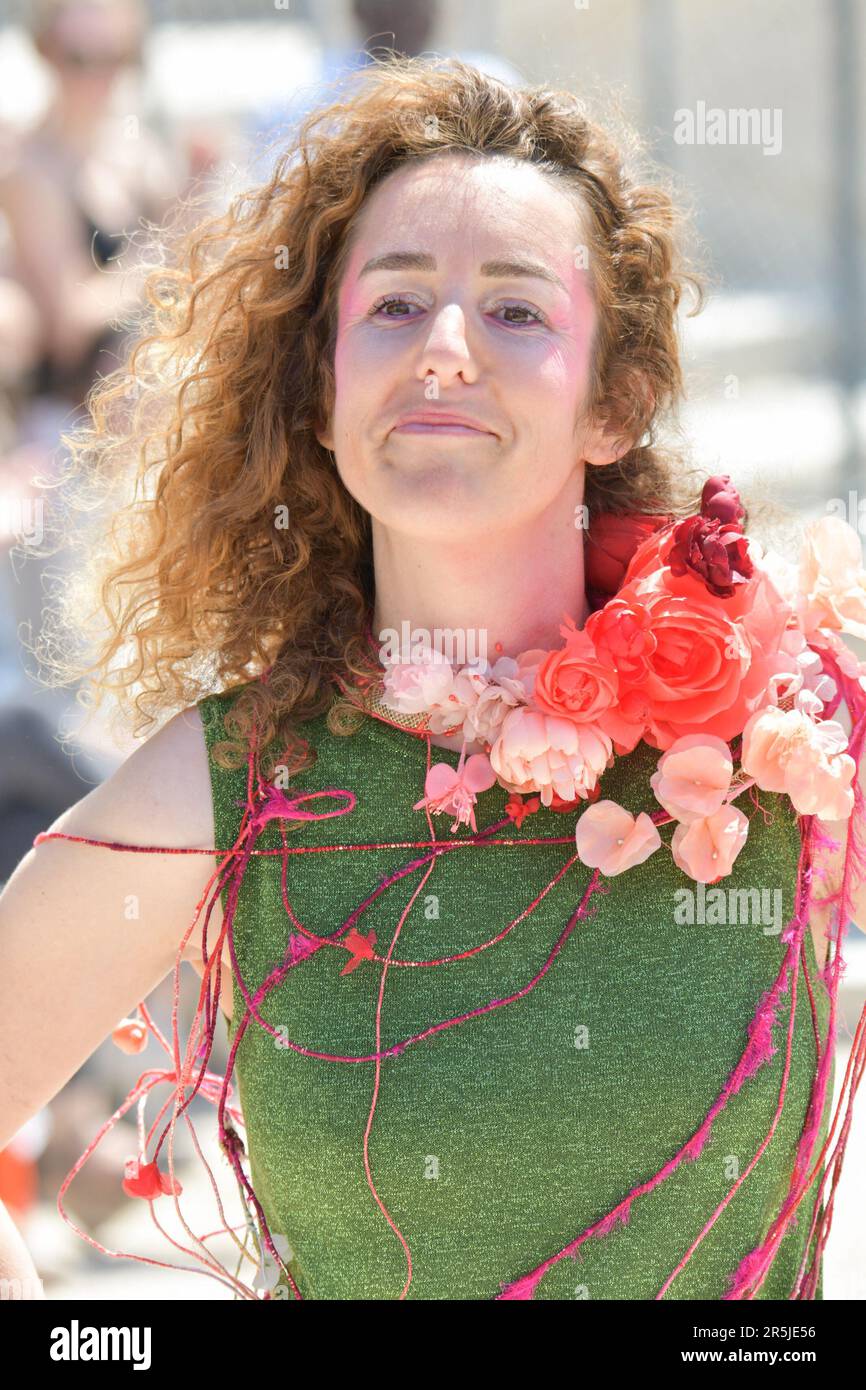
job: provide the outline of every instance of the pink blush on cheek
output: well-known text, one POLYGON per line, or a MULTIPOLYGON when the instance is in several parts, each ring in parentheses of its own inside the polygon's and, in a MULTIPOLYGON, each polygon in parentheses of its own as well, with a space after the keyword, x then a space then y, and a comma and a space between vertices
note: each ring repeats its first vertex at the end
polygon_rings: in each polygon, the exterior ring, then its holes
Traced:
POLYGON ((589 369, 592 345, 595 334, 597 319, 597 311, 588 280, 588 272, 574 268, 572 275, 573 306, 576 314, 576 321, 573 327, 574 336, 579 348, 574 360, 574 366, 579 378, 583 379, 589 369))
POLYGON ((337 295, 338 327, 363 321, 377 296, 369 280, 359 279, 357 272, 362 266, 365 257, 354 251, 337 295))

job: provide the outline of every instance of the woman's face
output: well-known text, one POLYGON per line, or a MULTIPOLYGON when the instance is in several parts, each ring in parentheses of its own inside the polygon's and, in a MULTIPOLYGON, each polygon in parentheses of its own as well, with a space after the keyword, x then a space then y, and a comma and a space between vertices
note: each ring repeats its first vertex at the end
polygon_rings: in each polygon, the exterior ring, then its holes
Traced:
POLYGON ((318 440, 335 453, 340 476, 348 491, 383 527, 429 540, 466 541, 490 531, 518 531, 558 502, 570 511, 582 500, 584 461, 608 462, 620 451, 590 428, 584 414, 596 317, 586 265, 586 240, 574 202, 531 164, 448 154, 414 167, 400 167, 373 189, 361 211, 339 291, 333 416, 318 440), (478 428, 449 433, 443 426, 399 427, 402 415, 437 411, 459 413, 478 428))
POLYGON ((54 67, 59 81, 73 99, 85 105, 106 100, 119 74, 126 66, 140 63, 143 38, 141 17, 136 7, 122 2, 113 4, 89 4, 83 0, 63 7, 42 39, 41 52, 54 67))

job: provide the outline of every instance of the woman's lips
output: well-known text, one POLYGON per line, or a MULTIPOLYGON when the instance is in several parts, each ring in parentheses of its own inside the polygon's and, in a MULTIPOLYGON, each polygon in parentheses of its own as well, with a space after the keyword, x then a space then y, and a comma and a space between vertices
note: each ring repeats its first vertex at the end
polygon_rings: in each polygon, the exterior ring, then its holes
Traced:
POLYGON ((421 434, 425 434, 473 436, 480 439, 494 437, 488 431, 454 423, 410 422, 394 427, 394 432, 421 434))

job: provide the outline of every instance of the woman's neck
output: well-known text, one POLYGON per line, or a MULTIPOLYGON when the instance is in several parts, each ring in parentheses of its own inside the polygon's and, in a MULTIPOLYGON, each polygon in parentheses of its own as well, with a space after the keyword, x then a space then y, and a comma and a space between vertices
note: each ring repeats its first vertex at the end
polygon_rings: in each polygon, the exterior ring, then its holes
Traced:
POLYGON ((548 516, 512 535, 495 532, 464 542, 427 542, 386 529, 373 520, 373 542, 376 597, 372 627, 374 642, 401 643, 401 654, 390 659, 410 660, 402 650, 406 641, 419 641, 419 634, 456 664, 482 657, 492 664, 501 656, 515 657, 525 650, 558 648, 564 641, 560 628, 566 612, 581 629, 590 611, 585 592, 583 530, 575 526, 572 514, 552 521, 548 516))

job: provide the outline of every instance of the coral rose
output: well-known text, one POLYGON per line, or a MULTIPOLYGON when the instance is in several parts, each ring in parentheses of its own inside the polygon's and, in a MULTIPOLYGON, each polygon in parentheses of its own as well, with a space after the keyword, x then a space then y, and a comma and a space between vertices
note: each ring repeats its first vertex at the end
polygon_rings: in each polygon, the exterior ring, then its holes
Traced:
POLYGON ((617 596, 609 601, 604 607, 589 615, 584 631, 592 641, 599 659, 614 668, 620 676, 634 682, 640 681, 646 670, 646 660, 657 644, 650 628, 649 613, 640 603, 617 596))
POLYGON ((537 670, 533 697, 535 705, 546 713, 563 716, 580 723, 595 723, 601 714, 615 702, 617 691, 617 676, 614 670, 600 661, 593 643, 585 633, 574 632, 564 648, 551 651, 537 670))
MULTIPOLYGON (((766 626, 767 614, 779 620, 778 631, 782 631, 795 610, 790 595, 780 590, 778 582, 789 585, 782 570, 767 562, 765 552, 754 538, 741 537, 743 544, 736 552, 735 568, 740 577, 730 585, 731 592, 722 597, 713 594, 699 571, 699 566, 678 565, 676 574, 670 562, 683 554, 676 541, 677 526, 672 526, 651 537, 636 553, 630 565, 618 597, 661 591, 700 603, 712 602, 719 597, 716 609, 732 622, 756 622, 766 626)), ((715 525, 704 518, 696 518, 705 525, 715 525)))
POLYGON ((646 657, 646 671, 640 682, 620 681, 621 701, 628 692, 645 705, 646 741, 665 750, 679 737, 694 733, 705 733, 728 740, 741 732, 746 721, 758 706, 766 703, 766 689, 778 663, 776 656, 790 609, 782 602, 778 608, 768 596, 758 597, 750 613, 740 622, 732 622, 724 613, 722 603, 669 594, 665 589, 640 584, 634 591, 628 586, 618 597, 641 604, 647 612, 656 646, 646 657))

